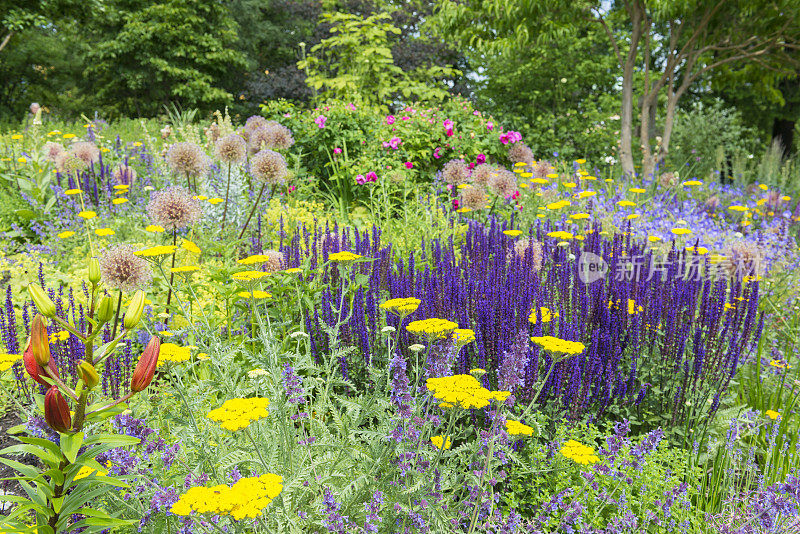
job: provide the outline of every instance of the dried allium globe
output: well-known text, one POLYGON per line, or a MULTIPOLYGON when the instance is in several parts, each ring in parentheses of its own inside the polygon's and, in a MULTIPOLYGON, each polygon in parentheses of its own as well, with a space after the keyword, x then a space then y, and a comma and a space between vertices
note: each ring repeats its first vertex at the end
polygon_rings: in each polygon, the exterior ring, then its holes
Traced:
POLYGON ((249 140, 250 134, 259 128, 266 126, 268 122, 264 117, 255 115, 248 118, 245 123, 243 130, 244 137, 249 140))
POLYGON ((196 144, 191 142, 179 142, 174 144, 170 147, 166 156, 167 163, 171 170, 176 173, 185 176, 197 176, 205 172, 208 167, 208 159, 202 148, 196 144))
POLYGON ((268 145, 269 135, 269 130, 265 125, 249 132, 247 144, 248 144, 249 153, 254 154, 265 148, 272 148, 268 145))
POLYGON ((458 185, 466 182, 470 175, 470 171, 467 165, 461 159, 455 159, 446 163, 442 171, 442 177, 445 181, 447 183, 451 185, 458 185))
POLYGON ((488 200, 486 192, 482 186, 476 184, 463 188, 460 193, 459 202, 460 207, 467 208, 473 210, 479 210, 485 208, 487 205, 488 200))
POLYGON ((541 270, 543 257, 543 251, 542 244, 537 241, 532 241, 528 238, 521 238, 514 242, 513 252, 509 250, 509 260, 514 256, 518 257, 522 261, 526 261, 529 257, 533 271, 537 272, 541 270))
POLYGON ((46 142, 43 148, 44 157, 48 160, 52 162, 56 162, 58 156, 64 152, 65 148, 61 144, 52 142, 46 142))
POLYGON ((499 171, 491 176, 489 183, 489 187, 498 195, 506 198, 514 194, 517 188, 516 178, 514 174, 506 169, 500 169, 499 171))
POLYGON ((266 138, 266 147, 275 150, 284 150, 289 148, 294 145, 295 142, 290 129, 277 122, 271 121, 265 126, 267 135, 266 138))
POLYGON ((477 166, 473 169, 471 178, 473 183, 482 186, 487 187, 493 174, 499 173, 499 169, 493 165, 484 163, 477 166))
POLYGON ((147 212, 153 224, 161 226, 166 230, 179 230, 195 224, 199 219, 202 213, 201 203, 194 199, 191 193, 183 187, 173 186, 160 191, 154 192, 147 207, 147 212))
POLYGON ((150 284, 152 277, 150 266, 146 260, 135 255, 133 246, 124 244, 111 246, 104 251, 99 260, 101 275, 101 279, 106 286, 128 292, 138 289, 142 289, 150 284))
POLYGON ((548 161, 541 161, 534 166, 533 171, 533 177, 535 178, 544 179, 551 172, 552 168, 548 161))
POLYGON ((513 163, 524 163, 528 165, 533 165, 534 157, 532 150, 528 146, 521 142, 516 142, 508 149, 508 158, 513 163))
POLYGON ((78 158, 70 151, 64 151, 56 156, 55 163, 57 171, 63 173, 76 172, 85 169, 86 165, 82 160, 78 158))
POLYGON ((272 250, 268 250, 263 252, 264 255, 268 257, 267 261, 262 264, 267 272, 274 272, 279 271, 285 268, 285 259, 284 254, 278 251, 272 250))
POLYGON ((137 176, 136 172, 133 168, 125 164, 121 164, 116 166, 113 172, 113 176, 117 183, 123 185, 132 185, 135 180, 137 176))
POLYGON ((239 134, 231 133, 221 138, 216 142, 215 151, 217 157, 222 163, 235 164, 239 163, 244 159, 246 155, 247 146, 245 141, 239 134))
POLYGON ((260 150, 251 160, 250 165, 252 175, 258 180, 267 184, 274 185, 284 182, 288 174, 288 169, 285 158, 279 153, 269 149, 260 150))
POLYGON ((87 166, 88 166, 99 161, 100 155, 100 149, 93 143, 85 141, 81 141, 73 144, 70 148, 70 150, 74 156, 80 160, 87 166))

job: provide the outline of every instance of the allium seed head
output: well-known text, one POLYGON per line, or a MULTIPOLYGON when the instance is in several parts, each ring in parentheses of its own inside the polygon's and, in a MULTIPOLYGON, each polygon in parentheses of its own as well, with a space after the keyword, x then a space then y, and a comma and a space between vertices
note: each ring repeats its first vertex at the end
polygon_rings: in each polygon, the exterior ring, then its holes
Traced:
POLYGON ((191 142, 179 142, 174 144, 170 147, 166 156, 166 160, 168 165, 172 171, 178 174, 186 176, 196 176, 205 172, 208 166, 208 159, 202 148, 196 144, 191 142))
POLYGON ((516 177, 512 172, 505 169, 501 169, 496 173, 495 173, 490 177, 489 186, 494 192, 503 197, 509 197, 516 191, 517 187, 516 177))
POLYGON ((663 187, 667 188, 676 185, 677 181, 676 176, 671 172, 666 172, 659 175, 658 180, 659 184, 663 187))
POLYGON ((99 149, 94 143, 83 141, 72 144, 70 150, 74 156, 82 161, 87 166, 88 166, 99 161, 100 153, 99 149))
POLYGON ((270 121, 265 127, 267 133, 265 147, 275 150, 284 150, 290 148, 295 142, 290 129, 274 121, 270 121))
POLYGON ((459 205, 462 207, 468 208, 472 210, 479 210, 487 207, 488 199, 485 189, 481 186, 476 184, 477 185, 472 185, 461 190, 459 201, 459 205))
POLYGON ((484 163, 475 167, 472 172, 472 182, 481 186, 487 187, 493 174, 499 173, 500 169, 490 164, 484 163))
POLYGON ((266 126, 268 122, 264 117, 255 115, 248 118, 245 123, 243 131, 244 137, 249 140, 250 134, 259 128, 266 126))
POLYGON ((725 264, 730 276, 740 280, 746 276, 762 276, 764 269, 764 264, 765 252, 763 248, 751 242, 743 241, 737 241, 722 253, 730 262, 725 264))
POLYGON ((267 250, 262 253, 269 258, 263 265, 267 272, 274 272, 279 271, 285 268, 285 259, 284 254, 278 251, 272 250, 267 250))
POLYGON ((70 151, 65 150, 56 156, 55 162, 57 170, 62 173, 67 172, 73 172, 82 170, 87 167, 84 162, 78 158, 70 151))
POLYGON ((547 174, 550 174, 551 170, 551 164, 547 161, 542 161, 533 167, 533 177, 536 178, 542 179, 546 178, 547 174))
POLYGON ((522 238, 515 241, 513 251, 509 251, 509 260, 512 254, 519 258, 522 262, 526 260, 526 256, 530 256, 530 259, 533 270, 536 272, 540 271, 542 266, 543 252, 541 243, 537 241, 532 241, 527 238, 522 238))
POLYGON ((148 261, 135 255, 133 246, 124 244, 111 246, 104 251, 99 260, 101 275, 101 279, 107 286, 127 292, 144 288, 150 284, 152 275, 148 261))
POLYGON ((465 183, 469 177, 470 170, 466 164, 461 159, 454 159, 446 163, 442 171, 442 177, 447 184, 456 185, 465 183))
POLYGON ((285 158, 279 153, 269 149, 265 149, 258 152, 251 160, 251 172, 255 178, 265 183, 273 185, 284 182, 288 174, 288 170, 285 158))
POLYGON ((508 149, 508 158, 513 163, 524 163, 528 165, 533 165, 534 157, 532 150, 525 144, 521 142, 516 142, 508 149))
POLYGON ((114 168, 113 175, 114 179, 121 185, 132 185, 135 180, 137 176, 136 172, 133 168, 125 164, 121 164, 114 168))
POLYGON ((43 148, 43 153, 46 159, 52 162, 56 162, 59 155, 65 151, 64 147, 61 144, 52 142, 46 142, 43 148))
POLYGON ((237 134, 231 133, 218 140, 216 144, 216 155, 219 160, 225 163, 239 163, 245 158, 247 146, 243 138, 237 134))
POLYGON ((147 212, 153 224, 161 226, 166 230, 181 229, 195 224, 199 219, 202 213, 202 209, 199 202, 193 198, 192 194, 184 188, 179 186, 173 186, 160 191, 154 192, 147 207, 147 212))

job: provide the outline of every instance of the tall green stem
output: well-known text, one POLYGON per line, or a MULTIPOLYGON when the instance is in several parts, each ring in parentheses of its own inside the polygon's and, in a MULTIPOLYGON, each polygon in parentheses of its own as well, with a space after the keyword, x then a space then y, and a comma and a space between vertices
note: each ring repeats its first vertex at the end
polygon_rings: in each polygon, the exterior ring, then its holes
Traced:
MULTIPOLYGON (((258 196, 255 202, 241 231, 238 237, 238 240, 242 238, 256 209, 257 209, 266 186, 265 182, 260 189, 258 196)), ((274 185, 273 188, 274 191, 274 185)))
POLYGON ((222 228, 222 232, 224 232, 226 224, 226 217, 228 209, 230 182, 231 168, 231 164, 229 161, 228 166, 227 181, 226 190, 225 203, 223 215, 222 228))

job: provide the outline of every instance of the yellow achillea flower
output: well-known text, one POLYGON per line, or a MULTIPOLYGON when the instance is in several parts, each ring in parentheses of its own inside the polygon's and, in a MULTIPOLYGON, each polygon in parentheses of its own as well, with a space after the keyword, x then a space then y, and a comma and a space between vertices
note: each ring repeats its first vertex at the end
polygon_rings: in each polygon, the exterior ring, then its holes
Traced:
POLYGON ((507 419, 506 422, 506 430, 508 434, 513 435, 523 435, 532 436, 533 432, 533 428, 515 420, 507 419))
POLYGON ((578 213, 571 216, 572 218, 578 220, 587 219, 591 216, 589 214, 585 213, 578 213))
MULTIPOLYGON (((559 316, 558 312, 552 313, 550 309, 546 307, 541 307, 539 310, 539 315, 541 315, 542 321, 544 323, 548 323, 554 318, 560 317, 559 316)), ((533 309, 529 316, 529 321, 532 325, 537 323, 537 310, 533 309)))
POLYGON ((212 420, 219 423, 221 427, 231 431, 236 431, 247 427, 253 422, 269 416, 269 399, 260 397, 253 397, 251 398, 236 398, 228 400, 220 407, 207 413, 207 417, 212 420))
POLYGON ((248 257, 243 259, 237 260, 237 263, 244 265, 249 265, 259 263, 264 263, 271 260, 269 256, 262 254, 252 255, 248 257))
POLYGON ((251 298, 257 299, 270 298, 271 294, 267 292, 259 290, 256 290, 251 293, 246 291, 239 292, 237 295, 243 298, 251 298))
POLYGON ((234 273, 231 277, 236 281, 244 282, 256 280, 266 276, 270 273, 260 271, 250 270, 249 271, 245 271, 234 273))
POLYGON ((207 196, 201 195, 198 195, 191 197, 195 200, 207 200, 208 198, 207 196))
POLYGON ((66 195, 72 195, 81 194, 83 190, 79 189, 67 189, 69 190, 65 190, 64 193, 66 195))
POLYGON ((511 237, 516 237, 524 233, 520 230, 506 230, 502 233, 511 237))
POLYGON ((102 228, 100 229, 96 229, 95 231, 96 235, 100 236, 101 237, 111 236, 115 234, 114 230, 113 230, 109 228, 102 228))
POLYGON ((93 211, 82 211, 77 214, 77 216, 83 218, 87 220, 94 218, 97 214, 93 211))
POLYGON ((460 348, 470 343, 475 341, 475 332, 470 329, 455 329, 453 332, 452 338, 456 347, 460 348))
POLYGON ((633 315, 637 313, 638 312, 642 312, 644 308, 640 305, 637 306, 636 302, 632 299, 628 299, 627 304, 627 310, 629 315, 633 315))
POLYGON ((115 185, 112 187, 116 190, 120 190, 125 191, 123 190, 128 190, 130 186, 125 184, 117 184, 119 185, 115 185))
POLYGON ((363 256, 347 251, 343 251, 341 252, 337 252, 329 254, 329 260, 336 262, 343 262, 352 261, 360 258, 363 256))
POLYGON ((184 239, 183 240, 180 247, 190 252, 195 254, 199 254, 201 253, 201 249, 194 243, 188 240, 184 239))
POLYGON ((770 363, 769 365, 780 369, 789 369, 793 367, 786 362, 787 361, 773 359, 770 363))
POLYGON ((22 355, 12 354, 0 354, 0 372, 4 372, 11 368, 13 364, 22 359, 22 355))
POLYGON ((153 233, 160 233, 165 231, 165 230, 162 226, 158 225, 148 225, 145 229, 145 231, 153 233))
POLYGON ((576 194, 575 197, 581 199, 591 197, 597 195, 596 191, 588 190, 587 190, 576 194))
POLYGON ((547 205, 546 208, 549 210, 557 210, 571 205, 571 202, 567 200, 562 200, 547 205))
POLYGON ((657 242, 662 240, 662 238, 658 236, 648 236, 648 241, 651 242, 657 242))
POLYGON ((675 228, 671 230, 672 233, 676 235, 686 235, 692 233, 692 230, 687 228, 675 228))
POLYGON ((441 407, 450 407, 459 406, 465 409, 476 408, 483 408, 489 405, 492 400, 503 402, 512 394, 507 391, 491 391, 481 386, 480 382, 472 375, 467 374, 427 379, 426 387, 440 403, 441 407))
POLYGON ((116 198, 112 200, 112 204, 116 205, 120 205, 125 203, 129 201, 128 200, 127 198, 116 198))
POLYGON ((550 237, 563 240, 573 239, 575 237, 572 233, 564 231, 554 231, 546 234, 549 238, 550 237))
POLYGON ((157 364, 157 368, 169 362, 178 363, 184 362, 190 360, 190 349, 186 347, 182 347, 173 343, 161 343, 157 364))
POLYGON ((298 273, 302 272, 302 269, 298 267, 293 268, 285 269, 284 272, 287 273, 291 274, 298 273))
POLYGON ((410 297, 408 298, 396 298, 388 300, 381 304, 380 308, 388 311, 401 317, 405 317, 416 311, 421 303, 421 299, 410 297))
POLYGON ((583 353, 586 347, 583 343, 572 341, 564 340, 551 336, 542 336, 538 337, 531 337, 531 341, 532 341, 544 349, 552 352, 563 353, 574 355, 583 353))
POLYGON ((458 327, 457 323, 447 320, 435 318, 413 321, 406 326, 407 331, 415 335, 422 336, 429 340, 436 339, 446 339, 458 327))
POLYGON ((217 197, 213 198, 208 199, 208 202, 213 205, 215 205, 219 203, 224 201, 224 199, 217 197))
POLYGON ((779 412, 772 410, 768 410, 765 413, 770 419, 775 420, 782 416, 779 412))
POLYGON ((465 207, 463 207, 456 210, 459 213, 468 213, 474 210, 470 209, 472 208, 465 207))
POLYGON ((556 173, 551 173, 546 175, 546 177, 550 179, 555 179, 559 177, 560 176, 556 173))
POLYGON ((645 193, 646 190, 643 188, 631 188, 627 191, 637 194, 645 193))
POLYGON ((576 183, 572 182, 566 182, 561 184, 563 185, 563 186, 571 189, 576 187, 577 185, 576 183))
POLYGON ((50 338, 50 343, 55 343, 59 341, 65 341, 69 338, 70 334, 67 330, 61 330, 50 335, 49 340, 50 338))
POLYGON ((86 466, 82 466, 79 470, 77 474, 74 476, 73 481, 76 481, 87 477, 93 474, 99 476, 103 476, 107 475, 107 471, 98 471, 90 467, 86 466))
POLYGON ((168 255, 174 253, 176 249, 176 247, 172 245, 160 245, 134 252, 135 255, 143 257, 153 257, 157 256, 168 255))
POLYGON ((61 239, 65 239, 71 237, 75 235, 75 231, 65 231, 58 234, 56 235, 61 239))
POLYGON ((749 210, 749 208, 745 206, 739 205, 733 205, 728 207, 728 209, 732 211, 740 212, 744 212, 749 210))
POLYGON ((438 449, 442 449, 447 450, 451 448, 452 443, 450 437, 446 437, 446 441, 443 436, 433 436, 430 440, 434 446, 438 449))
POLYGON ((531 180, 531 183, 543 185, 549 183, 549 180, 542 178, 535 178, 531 180))
POLYGON ((596 463, 600 461, 593 448, 582 444, 574 440, 569 440, 564 444, 560 450, 561 454, 570 459, 582 465, 588 465, 596 463))
POLYGON ((617 201, 617 205, 621 207, 635 207, 637 204, 634 202, 627 200, 617 201))
POLYGON ((702 185, 702 182, 697 180, 691 180, 689 181, 683 182, 682 186, 697 186, 702 185))
POLYGON ((243 477, 232 486, 222 485, 210 487, 192 487, 171 507, 170 512, 180 516, 188 516, 193 512, 201 514, 227 515, 238 521, 247 518, 253 519, 259 516, 270 502, 281 493, 283 478, 276 474, 269 473, 258 477, 243 477))

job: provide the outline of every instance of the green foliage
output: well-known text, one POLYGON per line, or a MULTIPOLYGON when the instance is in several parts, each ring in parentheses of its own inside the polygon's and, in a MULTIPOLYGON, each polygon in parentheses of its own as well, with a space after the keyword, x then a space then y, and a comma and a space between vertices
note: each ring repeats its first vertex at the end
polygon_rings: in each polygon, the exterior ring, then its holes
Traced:
POLYGON ((137 116, 155 116, 167 103, 178 102, 184 107, 198 107, 208 110, 221 107, 232 100, 232 95, 222 88, 222 80, 228 71, 244 67, 244 57, 231 47, 236 39, 236 27, 224 5, 212 0, 172 0, 156 3, 145 0, 118 0, 110 5, 95 27, 93 33, 96 43, 87 55, 88 64, 84 74, 86 82, 96 89, 96 100, 115 114, 133 114, 137 116))
POLYGON ((454 75, 453 69, 446 66, 428 65, 408 74, 395 64, 389 38, 390 34, 398 35, 401 31, 389 21, 390 17, 387 13, 374 14, 365 18, 354 14, 335 12, 323 14, 322 21, 330 26, 330 36, 311 48, 310 54, 298 63, 298 67, 307 73, 306 83, 316 91, 322 91, 324 98, 350 100, 375 106, 383 105, 386 100, 393 97, 408 101, 416 100, 431 101, 441 100, 448 94, 446 89, 431 82, 454 75))
POLYGON ((689 110, 678 113, 675 120, 675 129, 667 163, 672 168, 679 169, 682 177, 706 179, 712 171, 723 169, 728 159, 739 158, 758 151, 758 139, 755 131, 744 124, 742 115, 739 111, 725 106, 721 100, 715 100, 708 105, 697 103, 689 110))

